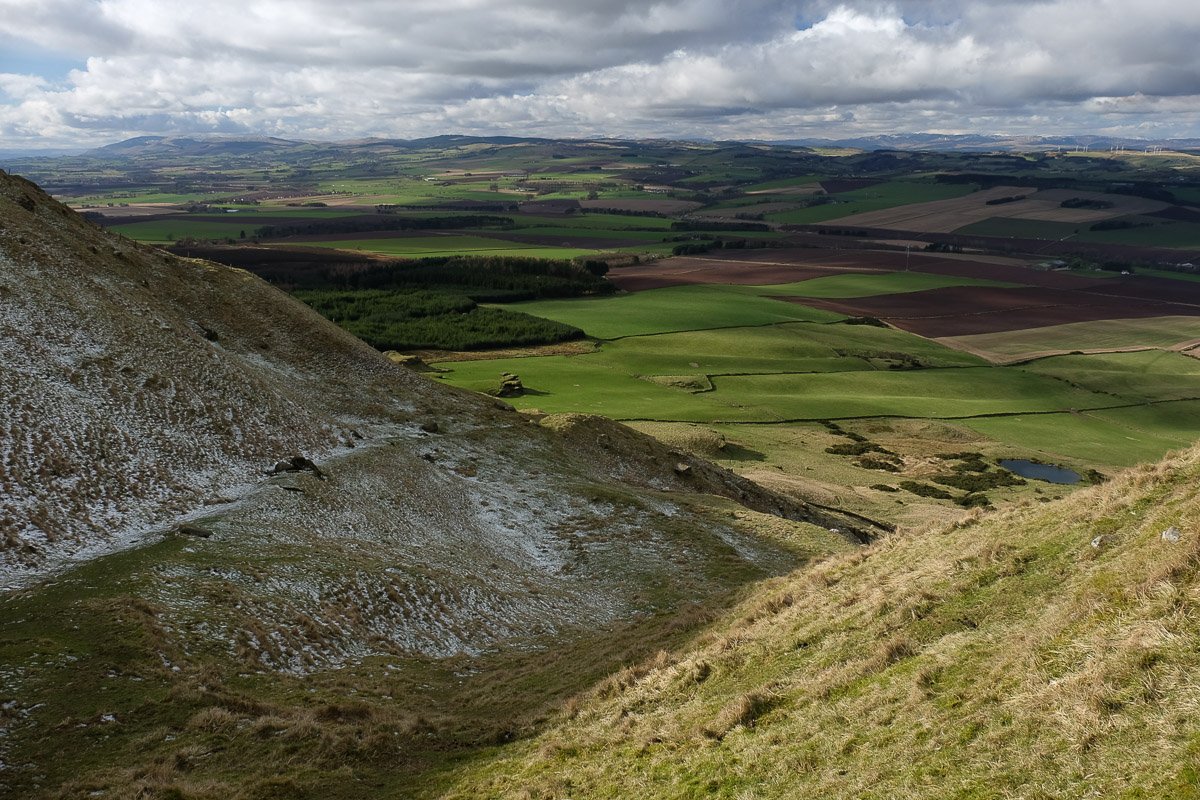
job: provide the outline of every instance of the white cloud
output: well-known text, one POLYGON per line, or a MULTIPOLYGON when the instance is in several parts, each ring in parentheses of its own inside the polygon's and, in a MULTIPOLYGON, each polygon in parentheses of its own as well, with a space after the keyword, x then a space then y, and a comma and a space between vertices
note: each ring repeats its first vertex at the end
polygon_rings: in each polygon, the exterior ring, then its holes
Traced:
POLYGON ((663 0, 646 4, 626 0, 491 2, 472 0, 332 2, 328 0, 210 0, 185 4, 137 0, 0 0, 0 34, 84 63, 63 82, 18 67, 0 77, 0 134, 8 145, 101 144, 126 135, 172 131, 259 131, 303 138, 424 135, 457 131, 546 135, 801 136, 920 130, 1075 131, 1152 128, 1162 135, 1200 135, 1190 98, 1200 92, 1200 4, 1145 0, 1135 8, 1109 0, 848 2, 752 0, 663 0))

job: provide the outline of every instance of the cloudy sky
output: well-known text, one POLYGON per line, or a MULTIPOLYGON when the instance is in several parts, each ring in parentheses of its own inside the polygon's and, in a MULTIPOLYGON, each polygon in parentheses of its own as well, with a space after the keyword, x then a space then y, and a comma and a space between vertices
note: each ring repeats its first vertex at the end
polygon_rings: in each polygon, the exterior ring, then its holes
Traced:
POLYGON ((0 149, 97 146, 134 135, 189 132, 260 133, 303 139, 347 139, 367 136, 412 137, 448 133, 560 136, 649 136, 776 139, 904 132, 1039 134, 1088 133, 1156 138, 1200 136, 1200 2, 1193 0, 899 0, 892 3, 752 0, 505 0, 0 0, 0 149))

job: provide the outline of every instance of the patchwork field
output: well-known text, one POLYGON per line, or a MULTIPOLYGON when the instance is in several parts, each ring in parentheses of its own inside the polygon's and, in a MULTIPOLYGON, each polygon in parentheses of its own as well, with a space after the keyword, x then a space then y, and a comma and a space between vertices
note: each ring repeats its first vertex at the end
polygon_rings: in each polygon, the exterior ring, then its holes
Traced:
MULTIPOLYGON (((132 207, 104 209, 142 241, 236 240, 228 258, 286 285, 340 292, 359 318, 343 324, 395 332, 412 325, 386 316, 421 303, 381 295, 363 318, 356 275, 394 259, 507 256, 548 260, 577 259, 574 269, 606 274, 617 295, 525 276, 515 283, 473 274, 470 287, 437 263, 421 274, 461 304, 482 303, 475 316, 511 309, 582 329, 591 340, 539 348, 514 338, 503 358, 479 352, 442 354, 440 381, 497 392, 502 372, 518 373, 527 392, 511 401, 525 408, 596 411, 625 419, 661 420, 659 432, 707 424, 752 443, 713 453, 744 470, 760 456, 787 479, 891 518, 912 519, 949 501, 888 494, 882 482, 936 477, 940 454, 968 451, 1108 467, 1134 457, 1154 457, 1180 440, 1169 435, 1174 413, 1200 394, 1199 360, 1177 353, 1200 339, 1200 283, 1170 271, 1189 255, 1161 248, 1200 245, 1200 213, 1184 205, 1197 189, 1186 179, 1150 181, 1146 162, 1108 158, 1099 166, 1082 157, 864 153, 622 143, 574 144, 473 142, 279 167, 275 177, 229 170, 221 191, 128 190, 132 207), (863 442, 826 428, 822 420, 842 420, 863 442), (265 223, 287 231, 254 242, 265 223), (274 261, 262 255, 263 247, 286 251, 274 261), (208 212, 181 204, 196 200, 210 204, 208 212), (302 220, 326 224, 300 231, 302 220)), ((400 271, 387 292, 420 289, 400 271)), ((450 314, 419 325, 466 328, 450 314)), ((1033 491, 1009 486, 991 494, 1010 499, 1033 491)), ((75 196, 111 202, 117 198, 81 189, 75 196)))

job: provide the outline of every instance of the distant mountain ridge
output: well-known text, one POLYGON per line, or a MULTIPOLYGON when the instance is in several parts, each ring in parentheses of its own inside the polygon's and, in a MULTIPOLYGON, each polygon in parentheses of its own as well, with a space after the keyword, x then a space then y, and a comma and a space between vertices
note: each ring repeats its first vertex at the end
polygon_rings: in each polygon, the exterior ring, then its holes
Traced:
MULTIPOLYGON (((306 141, 254 135, 188 135, 135 137, 87 151, 84 155, 97 157, 243 155, 338 148, 367 149, 382 147, 404 149, 442 148, 475 144, 501 145, 522 144, 571 144, 600 143, 622 145, 663 140, 560 138, 444 134, 413 139, 374 137, 343 141, 306 141)), ((1200 149, 1200 138, 1142 139, 1081 134, 1054 136, 913 133, 839 138, 805 137, 786 139, 717 140, 729 144, 762 144, 818 148, 827 147, 867 150, 921 150, 945 152, 967 151, 1039 151, 1071 149, 1107 150, 1113 148, 1136 150, 1158 147, 1175 150, 1200 149)))

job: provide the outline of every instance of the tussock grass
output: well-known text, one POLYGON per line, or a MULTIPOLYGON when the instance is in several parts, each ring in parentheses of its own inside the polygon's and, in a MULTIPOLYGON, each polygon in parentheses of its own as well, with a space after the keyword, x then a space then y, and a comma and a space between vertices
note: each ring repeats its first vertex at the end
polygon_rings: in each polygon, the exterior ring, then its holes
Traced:
POLYGON ((755 594, 671 656, 671 667, 648 672, 618 696, 595 693, 577 698, 571 717, 559 720, 529 744, 517 744, 444 777, 439 797, 504 796, 514 786, 547 792, 553 776, 570 775, 573 796, 939 797, 1200 796, 1200 783, 1192 766, 1200 720, 1200 690, 1193 679, 1200 660, 1193 643, 1200 634, 1200 448, 1122 473, 1110 482, 1051 504, 1026 503, 1002 512, 970 511, 954 524, 900 532, 871 546, 766 582, 755 594), (1177 526, 1185 538, 1174 545, 1159 536, 1166 527, 1177 526), (689 669, 707 664, 705 681, 689 680, 689 669), (554 741, 544 760, 530 753, 554 741), (1102 548, 1090 546, 1098 531, 1108 539, 1102 548))

